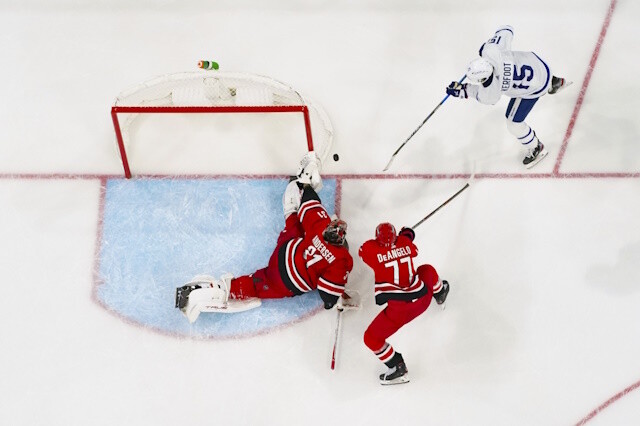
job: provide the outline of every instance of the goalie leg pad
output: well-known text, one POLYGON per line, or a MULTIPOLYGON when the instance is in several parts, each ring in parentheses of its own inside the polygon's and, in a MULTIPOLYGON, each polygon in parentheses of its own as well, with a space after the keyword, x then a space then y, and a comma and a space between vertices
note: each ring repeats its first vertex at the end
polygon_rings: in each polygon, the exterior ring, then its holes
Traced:
POLYGON ((296 213, 300 207, 301 199, 302 194, 297 181, 291 181, 287 186, 285 192, 283 196, 283 211, 285 218, 291 214, 296 213))

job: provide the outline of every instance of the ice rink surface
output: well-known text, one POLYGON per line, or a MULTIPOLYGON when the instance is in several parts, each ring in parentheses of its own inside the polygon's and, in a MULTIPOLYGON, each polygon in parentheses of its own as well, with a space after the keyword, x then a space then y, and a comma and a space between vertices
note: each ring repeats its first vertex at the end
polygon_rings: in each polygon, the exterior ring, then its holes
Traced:
MULTIPOLYGON (((640 423, 640 182, 638 54, 640 3, 629 0, 571 0, 563 2, 360 1, 138 1, 6 0, 0 3, 0 76, 5 83, 0 110, 0 262, 4 299, 0 317, 0 423, 10 425, 304 425, 323 425, 335 422, 362 425, 636 425, 640 423), (124 180, 109 110, 119 92, 159 74, 194 70, 199 59, 215 59, 226 70, 254 72, 282 80, 322 105, 332 120, 339 162, 326 162, 323 172, 335 185, 335 209, 349 224, 349 240, 356 263, 349 284, 363 293, 363 309, 345 314, 337 370, 328 369, 336 313, 313 310, 287 325, 248 337, 216 339, 195 332, 169 333, 125 315, 158 309, 151 281, 136 277, 148 246, 144 226, 166 220, 167 210, 150 208, 160 195, 137 209, 115 197, 111 187, 134 185, 124 180), (419 262, 432 264, 452 286, 445 311, 435 305, 389 340, 406 359, 412 382, 384 389, 376 380, 383 367, 362 343, 362 334, 379 309, 373 302, 373 277, 355 252, 382 220, 399 226, 413 224, 460 188, 474 172, 472 187, 418 229, 419 262), (389 173, 381 173, 391 154, 443 98, 445 85, 460 78, 482 43, 503 23, 514 26, 513 50, 535 50, 555 72, 575 82, 561 94, 542 97, 527 119, 550 152, 533 170, 522 169, 519 148, 504 126, 507 98, 492 107, 450 98, 398 155, 389 173), (147 287, 111 288, 117 300, 129 303, 121 313, 102 297, 107 273, 118 273, 105 256, 112 225, 128 221, 136 231, 118 256, 133 266, 123 277, 147 287)), ((216 174, 243 174, 232 196, 241 201, 242 185, 264 185, 266 194, 296 168, 304 142, 292 148, 270 140, 268 155, 250 155, 265 149, 264 141, 255 147, 229 141, 194 150, 182 129, 138 147, 131 169, 161 176, 134 181, 155 191, 161 185, 190 183, 182 175, 197 175, 187 208, 202 207, 195 229, 202 233, 190 240, 161 239, 151 270, 161 271, 178 258, 185 272, 221 274, 187 256, 208 253, 237 275, 256 265, 229 262, 229 250, 211 250, 205 237, 226 242, 230 251, 254 237, 263 249, 269 244, 250 214, 238 215, 238 226, 207 229, 206 214, 224 208, 225 198, 208 188, 220 182, 216 174), (260 179, 260 174, 276 180, 273 186, 260 179)), ((267 213, 279 216, 279 194, 265 200, 267 213)), ((266 230, 277 233, 277 222, 267 222, 266 230)), ((172 207, 179 223, 181 204, 172 207)))

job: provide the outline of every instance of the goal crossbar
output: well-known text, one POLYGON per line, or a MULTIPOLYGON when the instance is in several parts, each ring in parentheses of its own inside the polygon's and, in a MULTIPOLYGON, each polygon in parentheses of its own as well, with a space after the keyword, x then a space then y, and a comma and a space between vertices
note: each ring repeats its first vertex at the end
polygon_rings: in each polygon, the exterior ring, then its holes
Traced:
POLYGON ((128 179, 132 177, 127 156, 122 131, 118 117, 118 113, 282 113, 297 112, 303 114, 305 126, 308 151, 314 151, 308 105, 280 105, 278 106, 112 106, 111 112, 114 128, 126 179, 128 179))

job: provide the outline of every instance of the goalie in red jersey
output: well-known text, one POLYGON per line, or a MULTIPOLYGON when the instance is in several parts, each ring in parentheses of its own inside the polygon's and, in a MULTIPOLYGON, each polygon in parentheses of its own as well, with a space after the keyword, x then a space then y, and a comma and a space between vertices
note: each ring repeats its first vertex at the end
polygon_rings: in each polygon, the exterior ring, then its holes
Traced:
POLYGON ((409 382, 407 368, 401 354, 388 343, 387 339, 408 323, 426 311, 433 296, 439 305, 445 302, 449 289, 448 281, 441 281, 434 267, 426 264, 414 269, 413 259, 418 255, 418 250, 413 241, 416 233, 410 228, 402 228, 398 235, 394 226, 389 223, 382 223, 376 227, 376 238, 365 242, 359 249, 359 255, 365 263, 373 269, 375 278, 375 300, 378 305, 387 305, 375 318, 364 333, 364 343, 388 368, 387 372, 380 375, 380 381, 383 385, 409 382))
POLYGON ((234 278, 230 275, 223 275, 220 280, 205 276, 197 277, 176 291, 176 304, 192 323, 201 312, 237 312, 260 306, 260 299, 292 297, 317 289, 326 309, 332 308, 343 294, 353 263, 346 239, 347 224, 341 219, 331 219, 316 192, 322 185, 317 157, 311 152, 303 158, 297 177, 288 184, 283 197, 283 209, 285 217, 285 226, 279 236, 274 250, 266 267, 251 274, 234 278))

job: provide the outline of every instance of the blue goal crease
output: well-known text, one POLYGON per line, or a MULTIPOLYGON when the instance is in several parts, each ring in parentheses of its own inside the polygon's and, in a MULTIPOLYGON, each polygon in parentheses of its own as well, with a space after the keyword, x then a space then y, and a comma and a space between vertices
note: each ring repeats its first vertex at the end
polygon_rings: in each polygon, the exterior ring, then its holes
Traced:
MULTIPOLYGON (((288 182, 283 179, 224 178, 207 180, 127 179, 107 180, 99 263, 99 273, 102 284, 97 291, 98 299, 112 310, 132 321, 166 333, 203 338, 250 336, 263 333, 296 321, 317 310, 322 304, 317 292, 280 300, 265 300, 260 308, 236 314, 202 314, 193 325, 174 306, 175 289, 197 275, 205 274, 217 277, 228 271, 238 277, 266 266, 284 222, 282 211, 282 195, 288 182)), ((329 213, 333 215, 336 196, 336 180, 326 180, 319 194, 329 213)))

